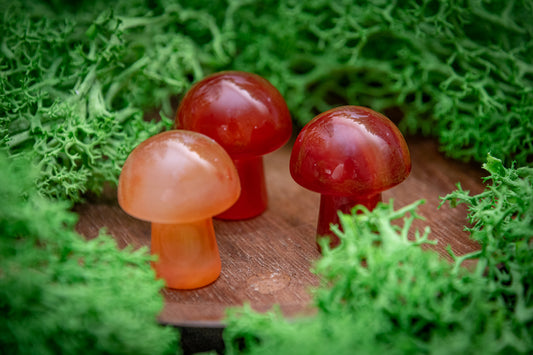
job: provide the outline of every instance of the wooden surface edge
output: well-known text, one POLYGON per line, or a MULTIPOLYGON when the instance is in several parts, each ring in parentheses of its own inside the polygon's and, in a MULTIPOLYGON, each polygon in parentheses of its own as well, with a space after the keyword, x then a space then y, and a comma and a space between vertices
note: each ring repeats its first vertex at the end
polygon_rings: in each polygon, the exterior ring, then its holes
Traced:
MULTIPOLYGON (((162 323, 179 326, 220 327, 228 307, 238 307, 248 302, 257 311, 265 311, 278 304, 287 317, 303 316, 313 314, 312 299, 309 289, 318 285, 319 279, 309 271, 313 262, 320 256, 316 248, 315 233, 319 196, 297 185, 290 177, 288 163, 291 145, 287 144, 281 149, 264 157, 269 200, 269 208, 261 216, 243 221, 214 221, 223 267, 221 275, 213 284, 197 290, 187 291, 164 289, 165 306, 159 318, 162 323)), ((383 193, 383 200, 387 202, 393 198, 396 210, 419 199, 425 199, 426 203, 419 207, 418 212, 426 220, 415 220, 413 228, 421 230, 427 226, 431 228, 430 239, 437 240, 437 245, 429 247, 450 261, 447 246, 458 256, 474 251, 479 247, 463 229, 466 222, 466 209, 463 205, 453 209, 446 205, 438 209, 441 197, 455 190, 458 182, 473 195, 484 190, 480 180, 484 173, 473 164, 460 163, 444 157, 433 140, 413 137, 407 139, 413 162, 412 173, 405 182, 383 193)), ((88 238, 94 238, 103 227, 114 237, 120 248, 130 244, 135 248, 150 245, 150 224, 133 218, 124 213, 117 204, 115 191, 111 188, 106 195, 76 206, 74 210, 80 217, 76 228, 78 232, 88 238)))

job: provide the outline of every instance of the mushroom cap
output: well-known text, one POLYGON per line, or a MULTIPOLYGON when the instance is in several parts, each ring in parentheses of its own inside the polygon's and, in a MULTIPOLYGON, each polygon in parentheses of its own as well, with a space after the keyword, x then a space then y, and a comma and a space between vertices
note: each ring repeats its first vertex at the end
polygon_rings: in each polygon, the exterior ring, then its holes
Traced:
POLYGON ((118 185, 118 202, 123 210, 136 218, 157 223, 184 223, 204 219, 219 214, 228 208, 238 199, 240 192, 240 184, 238 174, 232 160, 224 149, 212 139, 199 133, 180 130, 173 130, 156 135, 144 141, 131 152, 123 166, 118 185))
POLYGON ((290 172, 294 180, 307 189, 324 194, 351 196, 360 195, 370 195, 379 193, 400 183, 410 174, 411 162, 407 145, 400 131, 387 117, 368 108, 357 106, 341 106, 318 115, 301 130, 294 144, 290 160, 290 172))
POLYGON ((181 102, 177 112, 175 122, 177 128, 196 131, 204 134, 214 139, 225 148, 233 158, 243 158, 260 156, 271 152, 283 146, 291 136, 292 130, 292 123, 289 110, 283 97, 275 87, 265 79, 255 74, 238 71, 223 71, 206 77, 192 86, 181 102))

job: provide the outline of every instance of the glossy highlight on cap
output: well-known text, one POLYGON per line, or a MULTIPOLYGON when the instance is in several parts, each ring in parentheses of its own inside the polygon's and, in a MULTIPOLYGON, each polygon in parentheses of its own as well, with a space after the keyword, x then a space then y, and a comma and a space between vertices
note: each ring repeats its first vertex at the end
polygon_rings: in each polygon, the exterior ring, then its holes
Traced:
POLYGON ((240 186, 237 172, 231 159, 225 150, 212 139, 196 132, 180 130, 173 130, 154 136, 143 142, 131 152, 123 168, 119 178, 118 201, 123 210, 137 218, 148 221, 162 223, 180 223, 198 220, 215 215, 229 208, 237 199, 240 193, 240 186))
POLYGON ((272 152, 286 143, 290 137, 292 130, 292 123, 289 111, 284 99, 277 89, 265 79, 258 75, 251 73, 239 71, 224 71, 210 75, 192 86, 180 103, 176 116, 175 124, 177 128, 196 131, 204 134, 214 139, 225 148, 233 158, 243 158, 259 156, 272 152))
POLYGON ((291 156, 290 171, 295 181, 306 188, 319 193, 341 195, 374 194, 388 189, 402 182, 409 174, 411 167, 410 157, 407 145, 398 128, 387 118, 381 114, 364 107, 354 106, 343 106, 325 112, 317 116, 302 129, 295 142, 291 156))

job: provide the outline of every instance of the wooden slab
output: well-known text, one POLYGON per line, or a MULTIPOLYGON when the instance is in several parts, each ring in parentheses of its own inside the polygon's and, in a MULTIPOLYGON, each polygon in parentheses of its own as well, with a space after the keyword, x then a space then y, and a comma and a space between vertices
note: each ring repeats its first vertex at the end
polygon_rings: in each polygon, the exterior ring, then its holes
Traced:
MULTIPOLYGON (((162 292, 166 301, 164 309, 159 318, 162 323, 180 326, 221 327, 226 308, 249 302, 255 310, 264 311, 278 303, 287 317, 313 313, 309 288, 318 285, 318 278, 309 271, 313 263, 319 256, 315 242, 315 232, 319 198, 318 194, 304 189, 295 183, 290 176, 288 167, 291 145, 287 145, 281 149, 264 157, 269 197, 269 208, 262 216, 242 221, 214 221, 222 262, 222 274, 216 282, 199 290, 185 291, 166 289, 162 292)), ((427 225, 431 227, 433 239, 438 239, 438 244, 432 247, 445 258, 449 258, 445 247, 449 244, 454 252, 459 255, 473 251, 478 247, 463 230, 466 219, 466 208, 451 209, 445 206, 438 210, 439 196, 444 196, 455 189, 455 184, 460 181, 463 187, 476 194, 483 190, 481 182, 482 171, 475 167, 446 159, 438 152, 436 143, 428 139, 412 138, 408 140, 413 162, 412 174, 405 182, 383 194, 384 201, 394 198, 394 206, 398 208, 420 199, 428 201, 418 209, 426 221, 417 221, 415 225, 422 230, 427 225)), ((150 225, 129 216, 120 209, 116 200, 116 193, 112 190, 110 194, 74 208, 80 216, 77 231, 89 238, 95 237, 103 226, 116 239, 119 245, 150 246, 150 225)))

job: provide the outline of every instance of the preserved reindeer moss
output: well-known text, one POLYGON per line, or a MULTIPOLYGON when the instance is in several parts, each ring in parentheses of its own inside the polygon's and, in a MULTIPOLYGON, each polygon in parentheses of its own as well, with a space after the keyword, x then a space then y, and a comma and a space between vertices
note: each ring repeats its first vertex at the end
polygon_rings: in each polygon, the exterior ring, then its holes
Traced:
MULTIPOLYGON (((443 151, 453 158, 483 162, 488 152, 522 165, 533 161, 533 40, 533 1, 492 2, 484 1, 321 1, 287 1, 267 5, 255 21, 242 23, 237 33, 249 33, 237 46, 243 50, 236 58, 234 66, 264 73, 283 91, 298 123, 302 126, 316 114, 336 105, 348 103, 366 105, 391 116, 405 133, 421 133, 438 137, 443 151)), ((241 17, 250 18, 254 12, 252 4, 240 8, 241 17)))
POLYGON ((100 192, 104 181, 116 182, 122 164, 130 150, 147 137, 170 127, 176 102, 194 82, 215 71, 233 69, 255 72, 268 78, 285 96, 297 125, 301 127, 320 112, 339 104, 354 104, 368 106, 391 117, 406 134, 422 134, 437 137, 444 153, 456 159, 483 162, 488 151, 508 163, 514 160, 520 165, 532 164, 533 156, 533 0, 497 1, 466 0, 370 1, 281 0, 277 1, 124 1, 15 1, 2 0, 0 28, 3 34, 0 50, 0 143, 14 155, 32 153, 41 168, 40 190, 49 196, 79 200, 85 192, 100 192))
POLYGON ((51 201, 37 193, 34 181, 36 171, 27 160, 7 158, 4 151, 0 151, 0 291, 0 347, 4 354, 175 354, 178 336, 176 332, 157 323, 156 316, 163 308, 163 298, 158 292, 163 286, 161 281, 156 281, 155 276, 149 265, 150 256, 146 249, 132 250, 119 250, 114 240, 103 232, 95 239, 88 241, 73 231, 77 216, 69 211, 70 203, 51 201))
POLYGON ((439 353, 528 354, 533 350, 533 297, 532 293, 533 225, 533 168, 507 168, 496 158, 488 157, 485 167, 489 174, 485 191, 475 197, 460 188, 443 199, 455 206, 460 203, 468 204, 471 237, 480 243, 481 250, 460 257, 452 254, 453 263, 446 261, 433 251, 424 250, 421 246, 430 242, 428 228, 422 232, 411 229, 413 220, 419 217, 416 212, 419 201, 395 211, 392 204, 379 204, 372 212, 361 206, 355 207, 351 214, 341 215, 342 233, 338 227, 334 229, 342 243, 331 250, 327 240, 322 243, 323 255, 314 268, 323 284, 313 293, 318 315, 308 318, 284 319, 279 309, 263 314, 255 313, 249 306, 230 310, 224 335, 228 354, 318 354, 383 353, 400 354, 439 353), (460 265, 467 259, 477 259, 476 266, 469 270, 460 265))

